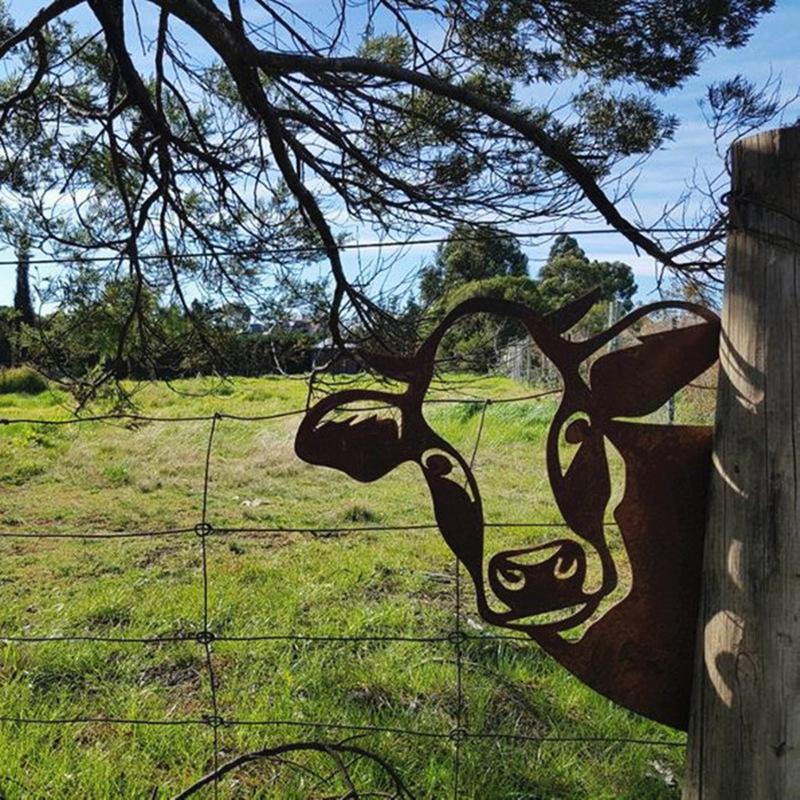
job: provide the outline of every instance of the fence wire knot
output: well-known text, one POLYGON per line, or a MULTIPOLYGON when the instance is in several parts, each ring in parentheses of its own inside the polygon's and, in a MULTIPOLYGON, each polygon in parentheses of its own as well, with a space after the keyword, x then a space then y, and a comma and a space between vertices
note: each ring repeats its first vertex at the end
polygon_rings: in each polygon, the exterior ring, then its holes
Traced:
POLYGON ((469 737, 469 733, 465 728, 458 727, 451 730, 448 734, 448 739, 457 744, 463 743, 469 737))
POLYGON ((211 523, 204 521, 195 525, 194 530, 199 537, 204 538, 214 533, 214 529, 211 523))
POLYGON ((454 630, 448 633, 447 638, 448 642, 454 646, 459 647, 465 645, 469 637, 463 630, 454 630))

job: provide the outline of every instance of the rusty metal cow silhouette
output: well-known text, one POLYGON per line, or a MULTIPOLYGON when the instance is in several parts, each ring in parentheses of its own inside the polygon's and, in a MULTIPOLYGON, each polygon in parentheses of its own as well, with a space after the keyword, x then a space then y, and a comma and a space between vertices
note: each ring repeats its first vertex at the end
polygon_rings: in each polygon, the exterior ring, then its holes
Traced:
POLYGON ((335 392, 310 407, 297 432, 295 448, 301 460, 337 469, 362 483, 378 480, 403 462, 416 462, 427 482, 439 531, 474 582, 479 613, 490 624, 524 632, 582 681, 622 706, 679 729, 687 725, 702 554, 707 477, 710 465, 711 431, 709 427, 649 424, 630 420, 653 412, 718 359, 719 319, 709 310, 687 302, 662 302, 639 308, 602 333, 583 341, 570 341, 563 335, 590 310, 597 297, 593 293, 545 317, 516 302, 474 297, 453 309, 411 358, 363 351, 361 355, 375 371, 408 387, 403 393, 355 389, 335 392), (563 377, 563 394, 546 439, 546 467, 555 501, 566 524, 577 537, 487 555, 480 489, 466 459, 426 423, 421 408, 433 376, 436 350, 446 332, 458 320, 473 313, 489 313, 518 320, 563 377), (663 309, 683 310, 699 317, 699 324, 638 337, 636 344, 597 357, 582 377, 581 367, 606 344, 648 314, 663 309), (612 513, 620 533, 631 575, 628 593, 613 605, 608 596, 619 586, 619 570, 606 535, 606 514, 612 513), (367 401, 393 406, 400 417, 337 418, 341 407, 367 401), (611 510, 612 484, 607 449, 610 445, 624 463, 624 490, 621 501, 611 510), (589 558, 600 565, 599 585, 586 588, 589 558), (566 467, 562 455, 568 444, 576 452, 566 467), (580 638, 567 634, 581 625, 584 629, 580 638))

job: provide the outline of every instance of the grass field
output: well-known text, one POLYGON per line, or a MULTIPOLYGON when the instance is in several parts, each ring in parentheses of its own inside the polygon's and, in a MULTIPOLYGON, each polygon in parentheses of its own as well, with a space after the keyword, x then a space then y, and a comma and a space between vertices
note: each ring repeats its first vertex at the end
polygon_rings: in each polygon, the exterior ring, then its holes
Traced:
MULTIPOLYGON (((419 799, 453 797, 455 743, 446 735, 459 726, 474 734, 459 745, 459 797, 480 800, 678 797, 683 747, 627 743, 623 738, 681 744, 682 735, 626 712, 585 688, 528 641, 498 639, 477 616, 468 585, 463 585, 463 708, 456 687, 454 628, 455 571, 452 557, 435 530, 345 532, 341 529, 431 523, 428 492, 416 467, 408 464, 368 487, 300 462, 292 452, 297 415, 268 420, 218 419, 211 450, 206 519, 215 527, 240 530, 198 538, 210 422, 90 422, 62 427, 30 423, 0 425, 0 684, 0 718, 41 722, 0 722, 0 798, 170 798, 212 767, 214 729, 202 721, 213 709, 205 646, 192 637, 203 628, 203 545, 206 549, 208 626, 222 640, 212 643, 218 715, 230 722, 216 729, 221 762, 243 752, 297 740, 349 740, 389 761, 419 799), (30 538, 17 534, 41 532, 84 534, 130 530, 172 532, 135 538, 30 538), (65 637, 103 637, 111 641, 2 641, 2 637, 65 637), (152 644, 125 640, 175 636, 175 641, 152 644), (144 720, 169 724, 108 723, 107 719, 144 720), (330 528, 316 533, 275 531, 286 528, 330 528), (41 720, 79 720, 56 725, 41 720), (275 640, 246 641, 267 634, 275 640)), ((476 466, 488 520, 495 523, 558 521, 543 468, 543 440, 556 400, 549 398, 488 406, 476 466)), ((244 379, 228 384, 181 381, 178 393, 160 385, 145 385, 135 397, 142 414, 165 417, 213 414, 267 415, 304 407, 306 385, 291 379, 244 379)), ((218 784, 220 798, 330 798, 347 796, 348 788, 319 787, 309 771, 322 756, 246 767, 218 784)), ((483 406, 466 403, 429 406, 429 422, 465 454, 472 453, 483 406)), ((65 396, 47 391, 41 395, 0 394, 0 418, 68 418, 65 396)), ((448 388, 448 395, 510 397, 531 392, 502 378, 448 388)), ((679 404, 679 420, 708 421, 707 399, 691 397, 679 404)), ((494 528, 491 535, 505 544, 542 536, 534 528, 494 528)), ((363 761, 351 767, 354 779, 384 785, 375 765, 363 761)))

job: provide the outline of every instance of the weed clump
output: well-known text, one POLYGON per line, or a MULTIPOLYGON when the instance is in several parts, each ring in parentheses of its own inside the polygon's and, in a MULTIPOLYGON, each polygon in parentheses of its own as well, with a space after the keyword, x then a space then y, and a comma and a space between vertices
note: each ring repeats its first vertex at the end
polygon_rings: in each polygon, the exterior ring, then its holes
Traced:
POLYGON ((345 522, 354 523, 368 523, 377 521, 378 516, 374 511, 367 507, 359 504, 354 504, 345 510, 342 516, 345 522))
POLYGON ((16 393, 33 395, 40 394, 49 388, 47 380, 37 372, 29 367, 20 366, 0 370, 0 394, 9 394, 16 393))

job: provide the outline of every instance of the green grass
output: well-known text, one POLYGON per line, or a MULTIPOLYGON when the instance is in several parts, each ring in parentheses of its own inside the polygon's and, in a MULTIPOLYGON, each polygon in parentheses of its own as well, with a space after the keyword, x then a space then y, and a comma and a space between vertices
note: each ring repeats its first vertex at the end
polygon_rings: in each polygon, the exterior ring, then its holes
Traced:
MULTIPOLYGON (((435 530, 316 535, 299 533, 218 533, 207 539, 209 626, 218 635, 402 636, 441 637, 452 631, 455 582, 452 557, 435 530)), ((458 723, 453 643, 446 641, 218 641, 213 648, 220 716, 228 720, 336 723, 353 729, 317 729, 294 725, 231 725, 219 729, 221 758, 298 739, 343 740, 364 726, 448 734, 458 723)), ((80 532, 191 528, 200 520, 208 422, 92 423, 55 427, 33 423, 0 425, 0 530, 80 532)), ((0 635, 142 637, 196 633, 203 625, 201 540, 192 532, 153 538, 114 540, 0 538, 0 635)), ((369 486, 297 461, 292 444, 298 416, 266 421, 220 420, 213 441, 207 514, 215 527, 251 528, 380 526, 431 522, 428 494, 416 467, 404 464, 388 477, 369 486)), ((212 709, 204 646, 192 640, 169 643, 0 643, 0 717, 198 720, 212 709)), ((59 726, 0 723, 0 798, 167 798, 211 768, 213 731, 204 724, 153 726, 85 722, 59 726)), ((475 612, 471 591, 465 586, 463 626, 472 637, 464 647, 463 725, 474 733, 499 731, 522 736, 655 739, 680 742, 681 735, 622 710, 583 686, 528 641, 497 641, 475 612)), ((521 741, 476 738, 461 745, 461 797, 485 800, 525 798, 677 798, 683 749, 607 741, 521 741)), ((490 522, 558 520, 544 471, 543 442, 556 400, 489 405, 475 467, 490 522)), ((144 385, 136 395, 142 413, 161 416, 227 413, 263 416, 304 406, 306 388, 301 381, 265 378, 220 385, 201 381, 179 382, 180 395, 161 385, 144 385)), ((454 744, 447 739, 374 732, 355 741, 391 762, 420 799, 452 797, 454 744)), ((324 798, 295 764, 251 766, 221 783, 220 798, 324 798)), ((472 452, 483 404, 427 406, 428 421, 466 455, 472 452)), ((0 419, 68 417, 67 397, 50 390, 37 395, 1 394, 0 419)), ((500 378, 462 385, 464 396, 515 396, 531 391, 500 378)), ((679 421, 707 420, 707 399, 690 395, 679 404, 679 421)), ((514 544, 541 536, 531 529, 492 529, 490 546, 514 544)), ((354 765, 354 775, 381 781, 374 765, 354 765)))

